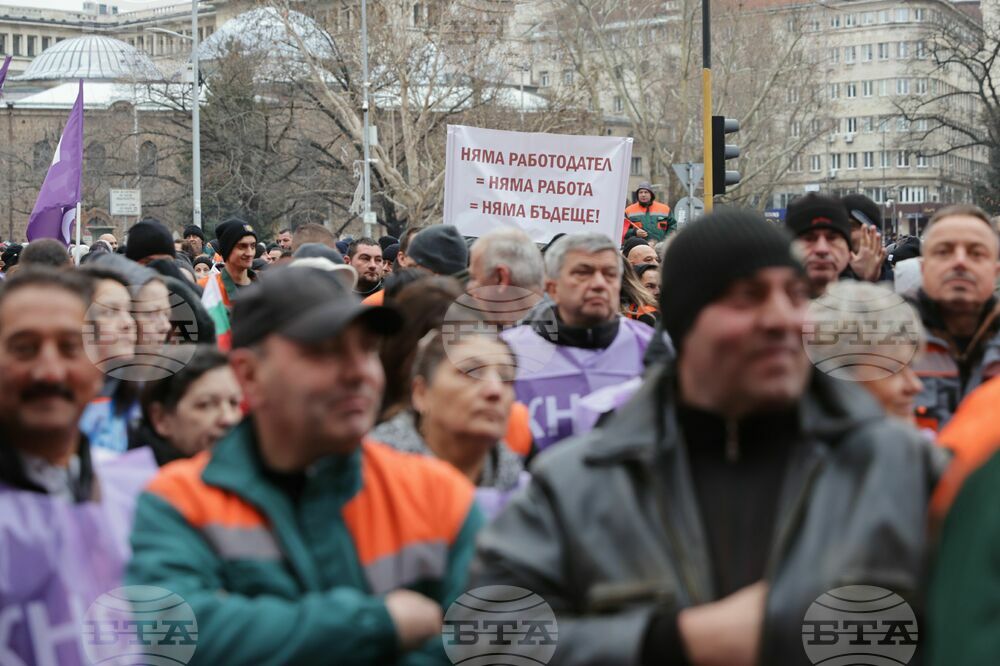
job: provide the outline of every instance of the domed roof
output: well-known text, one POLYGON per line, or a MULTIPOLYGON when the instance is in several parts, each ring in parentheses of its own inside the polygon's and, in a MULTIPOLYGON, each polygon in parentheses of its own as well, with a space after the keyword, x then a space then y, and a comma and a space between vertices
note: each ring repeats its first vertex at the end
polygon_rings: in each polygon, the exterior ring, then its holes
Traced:
POLYGON ((222 59, 233 47, 245 54, 265 56, 269 66, 279 78, 288 65, 301 64, 305 62, 299 47, 300 40, 311 55, 321 58, 328 58, 334 55, 333 41, 331 36, 313 19, 299 12, 290 10, 280 11, 273 7, 262 7, 242 13, 224 23, 199 46, 199 57, 204 60, 222 59))
POLYGON ((11 80, 24 81, 83 79, 90 80, 161 80, 163 76, 148 57, 126 42, 104 36, 88 35, 64 40, 53 45, 32 60, 25 72, 11 80))

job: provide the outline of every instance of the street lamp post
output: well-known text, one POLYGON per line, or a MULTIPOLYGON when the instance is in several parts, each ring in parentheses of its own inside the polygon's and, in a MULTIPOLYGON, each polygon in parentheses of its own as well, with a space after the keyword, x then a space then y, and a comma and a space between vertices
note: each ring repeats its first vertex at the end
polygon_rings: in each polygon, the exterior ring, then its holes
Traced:
POLYGON ((374 235, 374 216, 371 209, 370 150, 369 101, 368 41, 367 30, 366 0, 361 0, 361 21, 363 97, 362 105, 363 115, 363 161, 364 203, 363 236, 370 238, 374 235))
POLYGON ((200 154, 200 90, 198 22, 198 0, 192 0, 192 35, 188 36, 180 33, 162 28, 150 27, 145 31, 167 34, 181 39, 190 41, 192 45, 191 59, 192 67, 192 172, 193 194, 193 224, 200 228, 202 227, 201 212, 201 177, 200 154))

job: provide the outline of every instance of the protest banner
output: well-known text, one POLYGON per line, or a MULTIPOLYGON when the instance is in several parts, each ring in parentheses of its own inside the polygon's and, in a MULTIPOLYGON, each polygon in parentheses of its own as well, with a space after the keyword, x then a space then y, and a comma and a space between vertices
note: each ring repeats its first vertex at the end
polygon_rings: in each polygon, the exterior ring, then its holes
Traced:
POLYGON ((463 235, 477 237, 499 226, 512 226, 522 229, 536 242, 543 243, 560 233, 598 232, 618 241, 621 237, 633 139, 626 137, 598 137, 516 132, 448 125, 445 185, 444 224, 454 224, 463 235))

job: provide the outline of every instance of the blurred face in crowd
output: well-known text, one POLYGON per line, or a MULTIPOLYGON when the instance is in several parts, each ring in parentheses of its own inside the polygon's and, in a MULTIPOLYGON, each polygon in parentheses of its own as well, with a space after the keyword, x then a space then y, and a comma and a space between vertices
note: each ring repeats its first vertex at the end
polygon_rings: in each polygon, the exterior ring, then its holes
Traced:
POLYGON ((952 312, 978 312, 993 293, 1000 266, 998 262, 998 241, 996 233, 983 220, 967 215, 956 215, 943 218, 935 222, 926 233, 923 248, 922 273, 924 290, 930 298, 952 312))
POLYGON ((262 452, 271 466, 282 471, 302 469, 325 455, 350 453, 359 445, 363 436, 373 427, 384 389, 385 377, 378 353, 381 337, 372 333, 363 323, 355 322, 334 338, 310 345, 301 344, 277 335, 268 336, 256 349, 237 349, 232 352, 231 360, 247 401, 263 433, 275 433, 274 439, 261 436, 262 452))
POLYGON ((648 205, 652 200, 652 193, 648 190, 644 189, 640 189, 637 194, 637 198, 639 203, 643 205, 648 205))
POLYGON ((910 365, 906 365, 899 371, 887 377, 861 383, 875 398, 887 413, 911 424, 915 423, 915 399, 924 386, 910 365))
POLYGON ((207 263, 201 262, 194 266, 195 275, 200 281, 200 279, 208 276, 211 270, 211 268, 207 263))
POLYGON ((110 234, 104 234, 99 237, 98 241, 99 240, 107 242, 113 251, 117 251, 118 246, 118 242, 114 235, 110 234))
POLYGON ((256 239, 252 236, 245 236, 239 240, 232 250, 227 260, 227 264, 236 270, 247 270, 252 268, 252 264, 256 254, 256 239))
MULTIPOLYGON (((34 444, 38 440, 73 432, 85 407, 99 392, 104 375, 85 353, 83 341, 86 304, 77 296, 62 288, 38 285, 24 287, 8 295, 0 307, 0 418, 3 422, 5 435, 13 441, 34 444)), ((35 452, 44 456, 44 450, 35 452)))
POLYGON ((91 360, 105 372, 116 362, 130 358, 134 355, 136 340, 136 324, 132 312, 132 300, 129 290, 116 280, 102 279, 97 281, 92 304, 88 310, 88 324, 92 327, 85 336, 86 351, 91 360))
POLYGON ((621 282, 620 254, 612 250, 591 253, 581 250, 567 251, 557 280, 547 280, 546 290, 557 306, 559 315, 563 322, 574 327, 589 327, 612 320, 617 315, 621 282))
POLYGON ((269 258, 270 263, 275 263, 281 258, 282 254, 282 248, 275 248, 268 251, 265 256, 269 258))
POLYGON ((718 299, 702 310, 684 339, 678 362, 682 397, 687 403, 699 408, 736 417, 757 411, 785 407, 796 401, 805 389, 811 366, 802 346, 802 331, 809 295, 806 283, 793 269, 774 267, 760 270, 750 277, 738 280, 718 299))
POLYGON ((646 245, 640 245, 631 249, 627 257, 627 261, 634 266, 645 264, 650 264, 659 265, 658 257, 653 247, 646 245))
POLYGON ((137 335, 136 354, 159 354, 163 347, 168 342, 172 327, 170 316, 171 312, 170 295, 166 286, 158 280, 151 280, 141 287, 133 300, 133 314, 135 319, 137 335))
POLYGON ((814 295, 822 295, 829 283, 835 281, 848 266, 850 259, 850 250, 846 239, 839 233, 827 228, 811 229, 797 237, 794 243, 801 253, 802 261, 814 295))
POLYGON ((393 273, 393 262, 384 260, 383 263, 382 276, 383 278, 387 277, 393 273))
POLYGON ((359 277, 359 285, 375 285, 382 279, 383 260, 381 246, 377 245, 358 245, 354 255, 347 258, 349 264, 355 268, 359 277))
POLYGON ((290 231, 282 231, 277 237, 277 242, 279 246, 283 249, 292 249, 292 235, 290 231))
POLYGON ((159 403, 152 403, 150 418, 155 431, 186 455, 191 456, 210 447, 242 418, 240 406, 242 395, 234 373, 230 367, 224 366, 206 372, 191 384, 174 409, 169 410, 159 403))
POLYGON ((460 440, 476 448, 475 451, 434 451, 441 457, 447 459, 473 453, 481 455, 503 437, 514 396, 513 383, 516 371, 515 363, 508 347, 503 343, 485 336, 475 336, 457 344, 449 344, 445 358, 434 369, 431 377, 416 377, 413 386, 413 405, 421 417, 421 430, 432 449, 439 443, 460 440))
POLYGON ((652 294, 654 298, 659 299, 660 291, 660 275, 658 270, 648 270, 643 273, 641 280, 644 288, 652 294))
POLYGON ((201 238, 194 234, 190 234, 183 239, 190 242, 195 255, 196 256, 202 253, 204 248, 204 243, 201 238))

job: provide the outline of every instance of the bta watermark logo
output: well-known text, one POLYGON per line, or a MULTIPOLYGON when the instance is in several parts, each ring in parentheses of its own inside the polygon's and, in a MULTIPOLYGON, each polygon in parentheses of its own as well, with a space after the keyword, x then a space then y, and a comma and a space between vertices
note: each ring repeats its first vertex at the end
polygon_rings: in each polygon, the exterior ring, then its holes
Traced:
POLYGON ((150 666, 187 664, 195 653, 198 637, 197 621, 193 610, 182 597, 168 590, 153 586, 126 586, 101 595, 88 609, 83 621, 83 645, 87 656, 93 664, 113 663, 117 666, 132 665, 150 666))
POLYGON ((556 650, 558 638, 557 622, 551 607, 539 595, 520 587, 499 585, 476 588, 465 593, 452 604, 445 615, 442 631, 445 651, 452 663, 467 666, 537 666, 547 664, 556 650))
POLYGON ((831 284, 826 294, 809 304, 803 331, 804 351, 817 369, 835 378, 851 381, 874 381, 892 376, 911 363, 921 348, 923 340, 921 321, 915 310, 898 295, 888 288, 875 284, 844 281, 831 284))
POLYGON ((803 621, 802 638, 806 654, 813 664, 850 664, 854 666, 896 666, 908 664, 912 658, 918 644, 919 634, 916 617, 910 605, 895 592, 876 586, 855 585, 838 588, 823 594, 810 606, 803 621))

